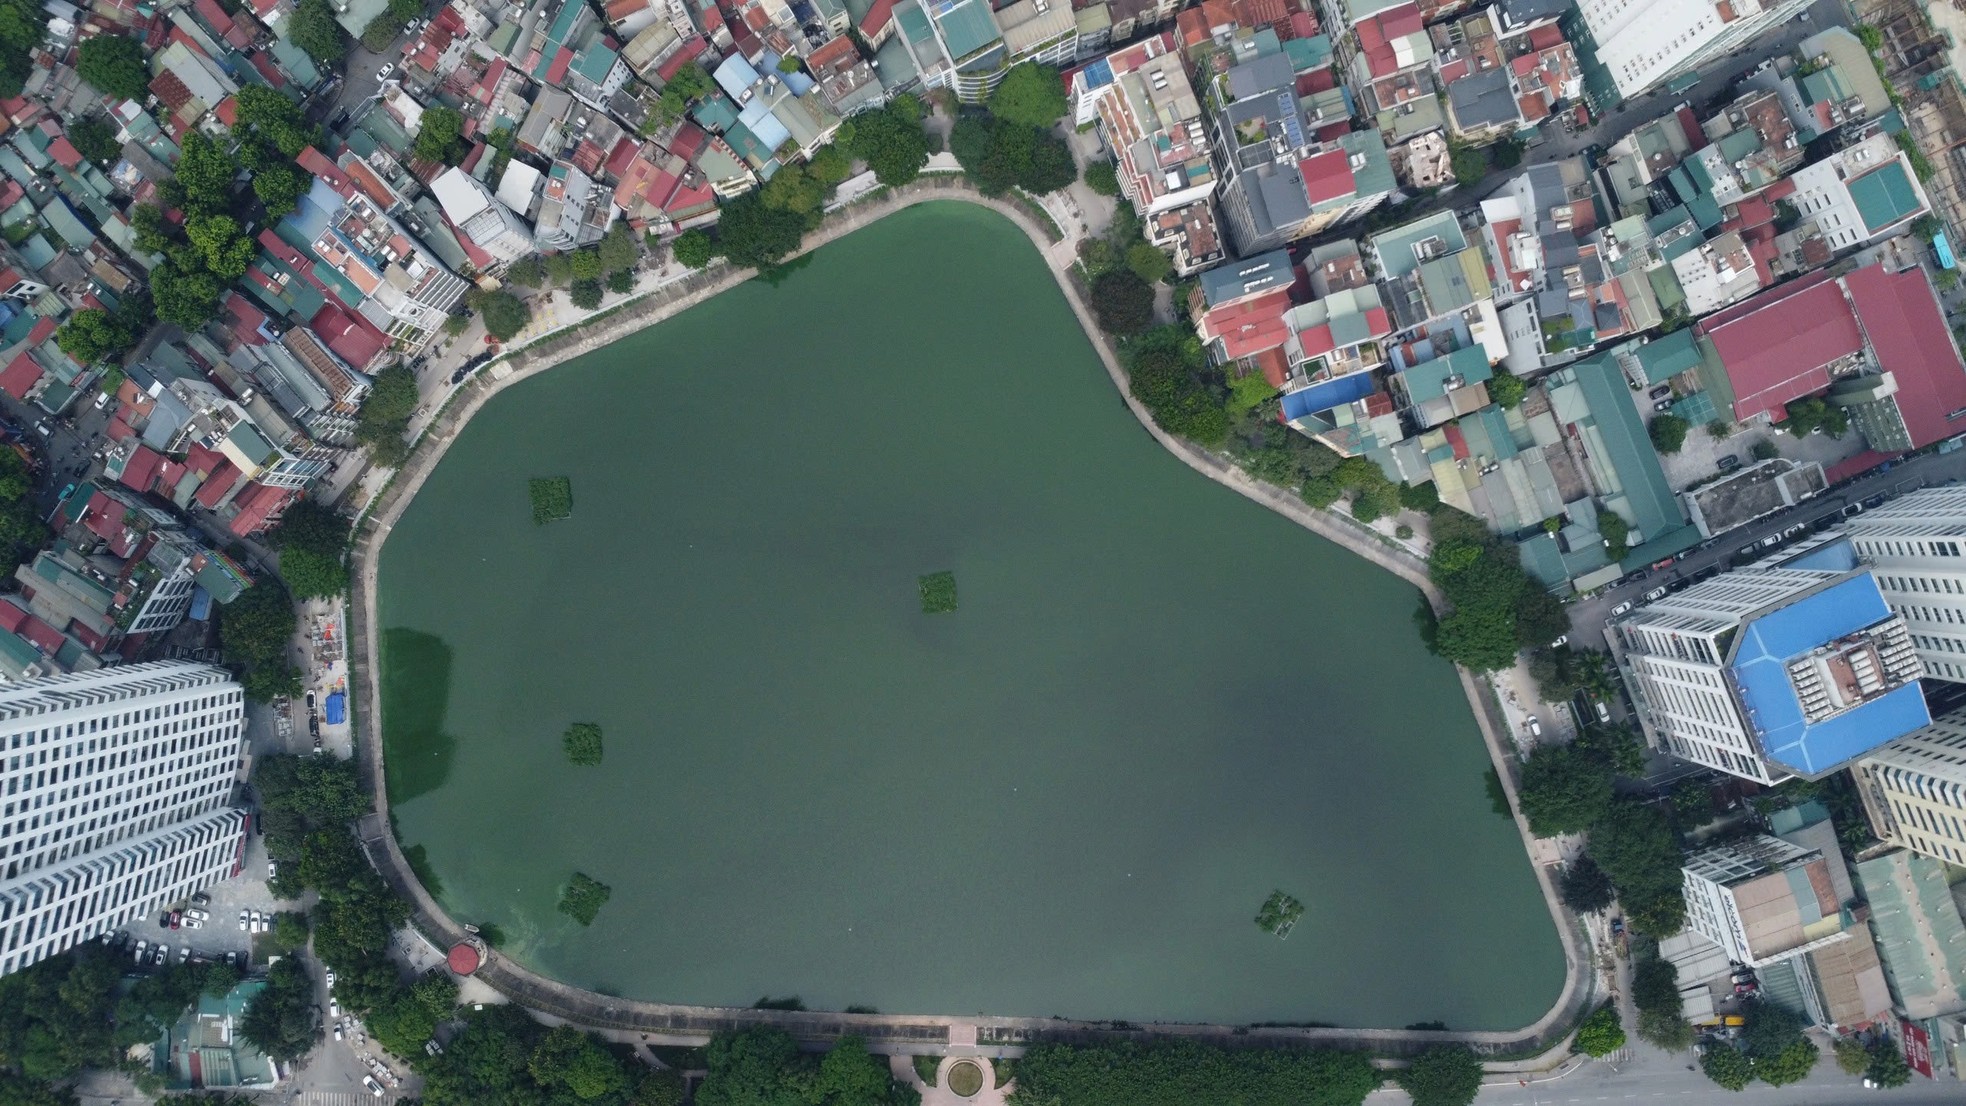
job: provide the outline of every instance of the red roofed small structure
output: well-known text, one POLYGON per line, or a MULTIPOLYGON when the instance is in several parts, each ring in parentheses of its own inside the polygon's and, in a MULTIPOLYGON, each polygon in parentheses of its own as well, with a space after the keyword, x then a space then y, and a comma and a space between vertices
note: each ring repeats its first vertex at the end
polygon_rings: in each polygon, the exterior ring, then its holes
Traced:
POLYGON ((299 493, 299 489, 283 489, 255 482, 248 485, 233 501, 239 512, 227 523, 228 530, 236 536, 247 537, 265 530, 278 520, 279 514, 299 493))
POLYGON ((1351 195, 1356 191, 1356 181, 1349 162, 1349 154, 1342 148, 1318 153, 1300 161, 1299 168, 1304 180, 1307 196, 1313 205, 1327 202, 1351 195))
POLYGON ((1817 273, 1764 292, 1701 321, 1697 330, 1713 343, 1735 392, 1734 415, 1737 422, 1765 416, 1776 422, 1785 417, 1784 404, 1827 388, 1832 364, 1863 349, 1863 335, 1841 287, 1828 273, 1817 273))
POLYGON ((119 477, 120 482, 138 492, 149 492, 164 461, 163 456, 146 446, 137 445, 119 477))
POLYGON ((1881 369, 1893 375, 1898 388, 1896 402, 1915 450, 1966 430, 1966 418, 1954 417, 1966 407, 1966 369, 1937 298, 1922 269, 1915 266, 1896 273, 1887 272, 1880 262, 1848 274, 1842 281, 1881 369))
POLYGON ((459 943, 451 948, 447 956, 447 965, 452 972, 459 975, 470 975, 477 970, 481 962, 480 953, 469 943, 459 943))
POLYGON ((23 351, 0 372, 0 389, 18 400, 24 400, 30 390, 42 377, 43 369, 29 352, 23 351))

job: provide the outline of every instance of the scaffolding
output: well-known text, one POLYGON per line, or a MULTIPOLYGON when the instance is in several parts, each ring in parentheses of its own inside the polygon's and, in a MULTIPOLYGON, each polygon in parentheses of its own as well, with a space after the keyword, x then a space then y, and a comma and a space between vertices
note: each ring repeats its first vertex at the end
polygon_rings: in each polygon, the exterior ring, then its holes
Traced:
POLYGON ((1966 0, 1953 0, 1935 14, 1916 0, 1859 0, 1853 5, 1858 20, 1879 30, 1884 41, 1880 55, 1883 73, 1900 102, 1900 110, 1915 146, 1930 167, 1930 176, 1922 182, 1936 212, 1958 242, 1966 231, 1966 90, 1956 66, 1954 34, 1944 23, 1966 24, 1966 0))

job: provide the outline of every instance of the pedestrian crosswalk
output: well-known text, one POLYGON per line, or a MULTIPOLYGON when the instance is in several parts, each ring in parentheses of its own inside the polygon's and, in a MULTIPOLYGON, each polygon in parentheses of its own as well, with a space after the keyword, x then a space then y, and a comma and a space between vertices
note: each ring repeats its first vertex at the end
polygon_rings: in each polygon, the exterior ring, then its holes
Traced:
POLYGON ((374 1097, 365 1091, 310 1091, 300 1095, 296 1106, 364 1106, 374 1102, 374 1097))

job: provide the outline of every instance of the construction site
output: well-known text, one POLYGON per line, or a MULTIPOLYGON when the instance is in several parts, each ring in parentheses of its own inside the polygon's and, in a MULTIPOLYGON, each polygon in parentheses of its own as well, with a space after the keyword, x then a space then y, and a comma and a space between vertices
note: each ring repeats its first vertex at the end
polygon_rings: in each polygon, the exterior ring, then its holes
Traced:
POLYGON ((1959 242, 1966 229, 1966 165, 1961 158, 1961 147, 1966 144, 1966 87, 1962 87, 1960 42, 1966 31, 1966 0, 1956 0, 1946 5, 1928 5, 1910 0, 1855 0, 1852 6, 1856 19, 1881 33, 1882 44, 1869 43, 1877 53, 1883 74, 1901 103, 1901 111, 1911 135, 1930 172, 1923 183, 1938 216, 1946 223, 1952 242, 1959 242))

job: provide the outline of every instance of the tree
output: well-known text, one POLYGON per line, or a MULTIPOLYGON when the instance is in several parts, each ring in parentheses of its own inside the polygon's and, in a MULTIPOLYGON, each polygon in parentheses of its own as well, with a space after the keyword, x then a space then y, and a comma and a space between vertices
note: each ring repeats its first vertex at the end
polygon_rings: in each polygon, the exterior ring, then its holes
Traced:
POLYGON ((1542 837, 1585 831, 1606 813, 1613 798, 1613 779, 1610 765, 1597 755, 1574 744, 1541 747, 1523 763, 1519 792, 1520 808, 1534 833, 1542 837))
POLYGON ((707 267, 716 256, 715 248, 707 234, 699 229, 690 229, 679 235, 671 244, 671 252, 677 262, 691 269, 700 270, 707 267))
POLYGON ((316 62, 332 67, 347 54, 349 40, 347 34, 335 19, 335 13, 326 0, 300 0, 287 21, 287 36, 292 43, 309 54, 316 62))
POLYGON ((1756 1059, 1753 1066, 1756 1078, 1773 1086, 1780 1086, 1798 1082, 1808 1076, 1820 1059, 1821 1053, 1816 1045, 1805 1038, 1794 1041, 1775 1055, 1764 1059, 1756 1059))
POLYGON ((1131 247, 1126 253, 1126 264, 1136 275, 1149 284, 1158 283, 1166 279, 1173 269, 1173 263, 1165 251, 1149 243, 1142 242, 1131 247))
POLYGON ((151 289, 158 318, 188 331, 196 331, 217 314, 219 301, 226 287, 209 273, 202 270, 185 270, 173 259, 168 259, 151 271, 151 289))
POLYGON ((239 167, 228 152, 196 129, 187 132, 181 142, 181 154, 173 169, 175 183, 182 189, 186 212, 193 215, 215 215, 230 208, 232 187, 238 175, 239 167))
POLYGON ((571 253, 554 253, 546 256, 543 263, 545 272, 550 284, 555 286, 569 284, 574 277, 571 253))
POLYGON ((1657 415, 1651 420, 1648 430, 1652 441, 1658 451, 1665 454, 1676 454, 1682 447, 1690 427, 1687 420, 1677 415, 1666 413, 1657 415))
POLYGON ((275 580, 261 580, 219 611, 219 638, 226 665, 241 676, 248 697, 263 702, 298 683, 298 673, 286 659, 288 646, 297 628, 297 618, 292 601, 282 584, 275 580))
POLYGON ((1729 1044, 1722 1042, 1708 1047, 1701 1059, 1702 1070, 1714 1083, 1729 1091, 1741 1091, 1752 1081, 1753 1073, 1750 1063, 1740 1052, 1729 1044))
POLYGON ((1560 880, 1560 891, 1565 904, 1578 913, 1595 913, 1608 907, 1614 901, 1614 891, 1610 879, 1597 864, 1585 855, 1571 863, 1560 880))
MULTIPOLYGON (((1134 341, 1128 349, 1128 389, 1147 409, 1157 425, 1172 433, 1212 447, 1220 444, 1227 435, 1227 417, 1218 392, 1220 373, 1210 367, 1192 331, 1184 327, 1172 326, 1156 329, 1134 341)), ((1125 270, 1114 270, 1128 278, 1138 280, 1125 270)))
POLYGON ((1142 333, 1153 324, 1154 294, 1150 286, 1130 269, 1117 269, 1102 274, 1094 279, 1090 291, 1091 307, 1102 330, 1121 337, 1142 333))
POLYGON ((1421 484, 1402 483, 1398 489, 1399 504, 1404 509, 1424 513, 1432 511, 1440 502, 1437 487, 1429 481, 1421 484))
POLYGON ((1488 158, 1481 149, 1450 142, 1451 166, 1456 183, 1464 188, 1476 184, 1485 178, 1489 170, 1488 158))
POLYGON ((1779 448, 1771 441, 1765 438, 1759 438, 1750 445, 1750 455, 1757 461, 1774 459, 1779 456, 1779 448))
POLYGON ((197 250, 199 259, 207 271, 214 276, 229 281, 243 276, 258 251, 258 243, 243 234, 237 221, 225 214, 190 218, 186 224, 187 238, 197 250))
POLYGON ((441 106, 424 109, 412 150, 413 158, 452 165, 459 161, 464 145, 462 138, 463 115, 454 109, 441 106))
POLYGON ((19 96, 33 67, 31 52, 41 45, 46 36, 48 17, 40 5, 28 0, 0 0, 0 99, 19 96))
POLYGON ((1597 1010, 1580 1025, 1575 1040, 1575 1049, 1593 1057, 1602 1057, 1613 1053, 1624 1047, 1627 1039, 1616 1006, 1612 1004, 1606 1004, 1597 1010))
POLYGON ((1413 1106, 1469 1106, 1480 1089, 1482 1075, 1481 1062, 1473 1051, 1463 1046, 1436 1046, 1420 1054, 1394 1077, 1412 1100, 1413 1106))
POLYGON ((496 291, 479 295, 475 305, 479 311, 488 334, 500 342, 508 341, 524 330, 531 320, 530 310, 525 303, 508 292, 496 291))
MULTIPOLYGON (((409 423, 420 398, 414 374, 399 362, 377 374, 369 392, 358 412, 355 439, 367 449, 372 460, 385 467, 397 467, 408 453, 405 441, 409 423)), ((296 589, 303 596, 310 593, 296 589)))
POLYGON ((1663 893, 1679 894, 1681 853, 1676 835, 1668 819, 1658 809, 1631 799, 1616 800, 1590 830, 1589 852, 1624 897, 1641 900, 1663 893))
POLYGON ((990 113, 999 119, 1034 128, 1049 129, 1066 113, 1068 104, 1062 79, 1056 69, 1033 62, 1026 62, 1012 68, 989 98, 988 105, 990 113))
POLYGON ((239 1024, 240 1035, 269 1057, 289 1063, 312 1049, 316 1032, 312 982, 296 957, 286 957, 269 967, 266 987, 249 1002, 239 1024))
POLYGON ((78 362, 86 366, 114 355, 129 347, 135 337, 107 311, 91 308, 77 310, 58 330, 55 337, 58 346, 78 362))
POLYGON ((1869 1046, 1869 1063, 1865 1071, 1865 1076, 1886 1090, 1903 1086, 1910 1081, 1911 1070, 1896 1042, 1885 1036, 1869 1046))
POLYGON ((293 165, 281 163, 264 166, 252 174, 252 185, 255 195, 260 199, 268 218, 277 220, 296 210, 300 199, 310 187, 310 178, 293 165))
POLYGON ((626 294, 632 292, 635 286, 635 277, 633 271, 624 269, 609 273, 605 280, 606 290, 618 294, 626 294))
POLYGON ((522 286, 532 288, 538 287, 544 282, 546 277, 542 263, 537 255, 528 255, 508 267, 506 277, 509 282, 522 286))
POLYGON ((604 272, 613 273, 632 270, 639 260, 641 248, 638 238, 625 221, 618 221, 611 227, 598 244, 597 254, 604 272))
POLYGON ((569 298, 574 307, 586 310, 598 308, 603 298, 603 289, 599 280, 588 278, 575 280, 569 290, 569 298))
POLYGON ((1614 562, 1622 559, 1628 551, 1629 526, 1622 517, 1611 511, 1599 509, 1597 513, 1597 524, 1599 533, 1604 542, 1607 557, 1614 562))
POLYGON ((572 252, 569 256, 570 271, 574 282, 597 280, 602 274, 603 267, 599 252, 594 247, 583 247, 572 252))
MULTIPOLYGON (((303 498, 291 506, 267 541, 280 552, 280 576, 294 596, 301 598, 330 598, 346 591, 349 576, 344 562, 349 547, 351 528, 348 520, 332 509, 310 499, 303 498)), ((412 378, 411 394, 414 398, 414 382, 412 378)), ((372 393, 370 403, 377 399, 372 393)))
POLYGON ((1521 403, 1526 394, 1527 385, 1519 378, 1505 370, 1497 370, 1487 385, 1488 395, 1502 409, 1513 409, 1521 403))
POLYGON ((1865 1073, 1871 1062, 1870 1053, 1863 1044, 1853 1039, 1845 1038, 1834 1042, 1833 1051, 1835 1060, 1840 1070, 1849 1075, 1859 1075, 1865 1073))
POLYGON ((558 1026, 549 1031, 532 1053, 527 1065, 533 1080, 543 1088, 568 1091, 578 1100, 587 1101, 605 1098, 618 1098, 628 1090, 628 1077, 619 1060, 600 1045, 593 1036, 569 1026, 558 1026))
POLYGON ((96 34, 82 42, 79 48, 76 68, 79 76, 101 92, 125 100, 142 100, 147 94, 150 75, 141 39, 122 35, 96 34))
POLYGON ((1101 160, 1087 164, 1084 173, 1084 180, 1089 189, 1098 195, 1110 197, 1117 196, 1120 191, 1116 166, 1113 161, 1101 160))
POLYGON ((708 1074, 694 1096, 697 1106, 768 1106, 804 1098, 792 1084, 800 1083, 810 1064, 789 1035, 773 1027, 758 1027, 714 1035, 706 1048, 708 1074))
POLYGON ((266 87, 248 84, 242 87, 236 95, 236 129, 243 129, 269 144, 285 157, 297 157, 306 147, 319 141, 321 132, 318 126, 307 123, 300 107, 285 95, 266 87))
POLYGON ((806 173, 829 188, 836 186, 852 175, 852 162, 847 153, 836 145, 829 143, 815 151, 806 164, 806 173))
POLYGON ((98 117, 89 115, 68 125, 67 134, 71 142, 85 159, 99 165, 106 165, 121 155, 121 143, 116 137, 116 129, 98 117))
POLYGON ((723 255, 734 264, 742 267, 764 269, 772 267, 797 250, 807 227, 807 220, 797 213, 767 207, 755 190, 724 205, 718 226, 719 240, 723 255))
POLYGON ((842 135, 851 126, 851 137, 839 140, 851 155, 866 163, 883 186, 896 187, 912 182, 929 159, 927 141, 920 122, 920 104, 913 97, 903 94, 878 111, 862 112, 842 127, 842 135))
POLYGON ((1677 933, 1683 928, 1686 914, 1686 905, 1682 890, 1655 892, 1647 897, 1626 901, 1627 913, 1631 928, 1634 933, 1655 938, 1664 938, 1677 933))

